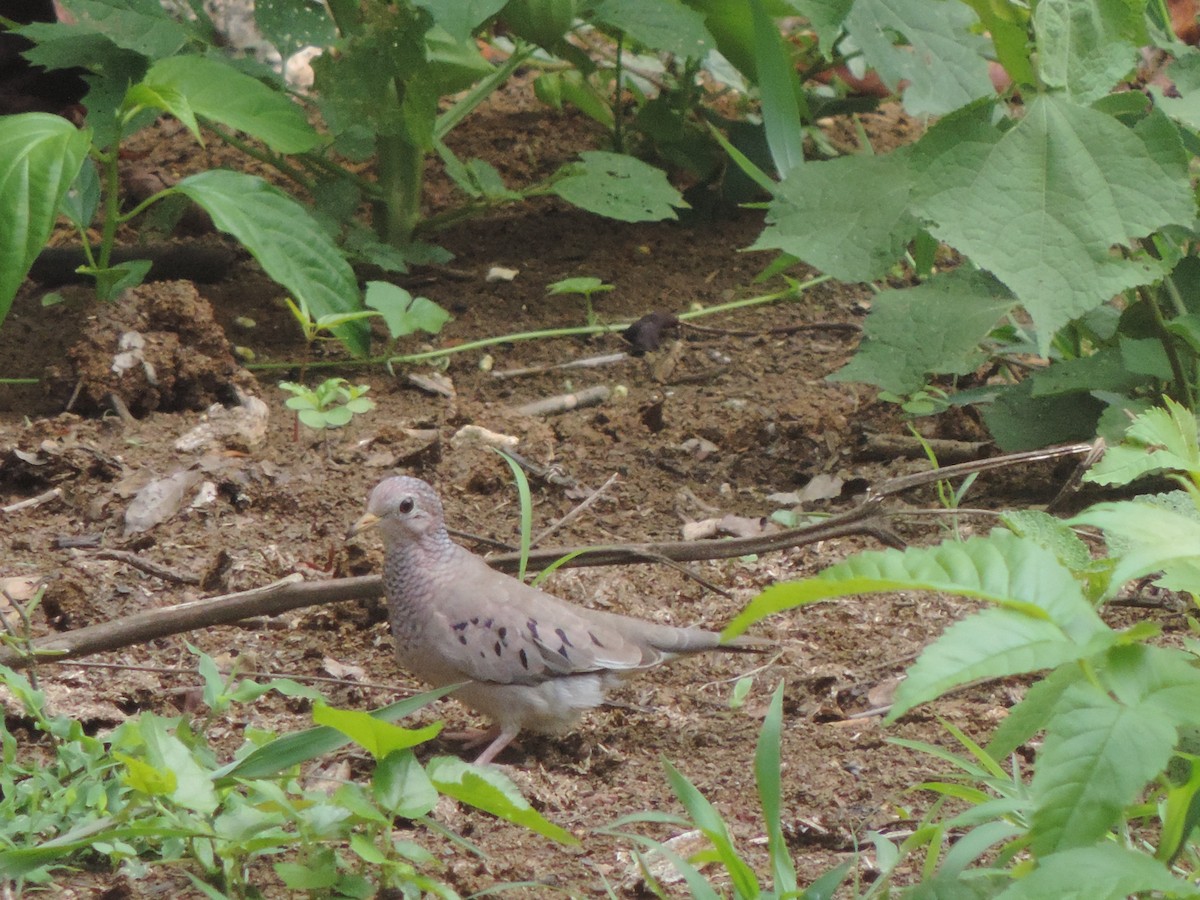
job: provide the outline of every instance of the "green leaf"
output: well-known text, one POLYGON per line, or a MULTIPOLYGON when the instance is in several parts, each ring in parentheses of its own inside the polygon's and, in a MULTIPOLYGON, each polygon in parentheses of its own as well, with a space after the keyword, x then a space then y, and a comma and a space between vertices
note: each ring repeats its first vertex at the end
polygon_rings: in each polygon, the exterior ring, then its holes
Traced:
POLYGON ((167 730, 168 720, 145 711, 135 720, 137 732, 145 742, 147 761, 153 768, 163 772, 170 772, 177 782, 171 794, 172 801, 182 807, 206 815, 212 814, 218 807, 219 801, 211 781, 210 773, 201 765, 182 741, 167 730))
POLYGON ((932 548, 864 552, 831 567, 812 579, 774 584, 757 596, 721 633, 724 640, 743 633, 748 626, 770 614, 831 598, 886 591, 927 590, 986 600, 1053 624, 1076 643, 1082 643, 1108 630, 1084 596, 1072 575, 1050 552, 1031 541, 1023 540, 1002 529, 964 542, 951 541, 932 548))
POLYGON ((171 795, 177 787, 177 780, 170 770, 160 770, 140 759, 135 758, 123 753, 114 752, 113 757, 124 765, 127 770, 123 780, 131 788, 150 797, 171 795))
POLYGON ((1031 834, 1033 851, 1041 856, 1097 842, 1119 820, 1125 807, 1134 801, 1147 782, 1166 767, 1176 741, 1176 730, 1170 719, 1160 709, 1127 707, 1090 682, 1078 682, 1065 691, 1049 724, 1030 789, 1035 800, 1031 834))
POLYGON ((773 887, 777 895, 797 890, 797 877, 795 867, 782 825, 781 808, 783 793, 781 781, 781 737, 784 684, 782 680, 773 694, 760 734, 755 756, 755 776, 766 829, 773 887))
POLYGON ((1035 321, 1040 352, 1046 354, 1056 330, 1126 289, 1161 277, 1160 265, 1146 258, 1124 259, 1112 255, 1113 245, 1130 246, 1135 239, 1170 224, 1191 224, 1195 206, 1183 167, 1163 162, 1137 134, 1110 117, 1050 94, 1034 97, 1024 117, 1008 133, 989 132, 975 116, 952 116, 930 130, 913 149, 913 168, 920 173, 913 210, 930 220, 929 231, 994 274, 1015 293, 1035 321))
POLYGON ((413 0, 414 5, 425 9, 431 13, 435 22, 457 42, 469 42, 474 31, 503 8, 508 0, 413 0))
POLYGON ((940 273, 918 286, 899 290, 885 290, 876 296, 863 328, 863 340, 851 362, 829 377, 834 381, 865 381, 897 394, 909 394, 925 386, 932 374, 968 375, 986 361, 987 355, 980 345, 999 321, 1017 304, 1008 291, 991 276, 962 267, 948 273, 940 273))
POLYGON ((325 47, 333 43, 337 35, 336 27, 324 4, 310 0, 255 0, 254 7, 255 23, 265 38, 274 45, 284 60, 306 46, 325 47))
POLYGON ((376 800, 389 814, 413 820, 427 814, 435 807, 438 797, 437 790, 412 752, 406 750, 390 753, 378 762, 372 777, 372 788, 376 800))
POLYGON ((1143 853, 1112 842, 1106 842, 1102 845, 1072 849, 1042 857, 1034 871, 1018 879, 995 900, 1064 900, 1070 898, 1093 900, 1122 900, 1129 896, 1156 896, 1187 897, 1195 895, 1194 887, 1188 882, 1174 876, 1164 864, 1143 853))
MULTIPOLYGON (((322 726, 282 736, 254 750, 248 755, 214 774, 214 778, 223 786, 231 779, 253 780, 266 778, 323 755, 334 751, 348 743, 348 739, 336 729, 322 726)), ((373 717, 386 721, 393 721, 411 714, 450 693, 462 685, 452 684, 423 693, 369 713, 373 717)))
POLYGON ((1011 609, 987 609, 951 626, 932 644, 924 650, 897 690, 886 721, 894 721, 915 706, 936 698, 953 688, 976 680, 1004 677, 1056 668, 1064 663, 1092 656, 1116 640, 1116 633, 1100 631, 1087 641, 1080 641, 1054 623, 1011 609))
POLYGON ((195 114, 257 138, 279 153, 292 154, 305 152, 316 146, 320 137, 308 122, 302 109, 282 93, 216 59, 194 56, 178 56, 156 62, 146 74, 143 84, 153 90, 176 90, 195 114))
POLYGON ((561 295, 574 293, 588 295, 599 292, 606 292, 614 289, 613 285, 604 283, 601 279, 589 276, 583 276, 564 279, 547 286, 546 293, 550 295, 561 295))
POLYGON ((419 729, 409 729, 389 723, 362 711, 339 709, 316 703, 313 709, 313 719, 315 723, 335 728, 365 749, 378 761, 395 751, 407 749, 433 739, 442 729, 441 721, 419 729))
POLYGON ((764 128, 771 157, 780 178, 784 178, 804 163, 803 140, 803 120, 809 112, 802 108, 802 93, 795 67, 779 28, 770 16, 764 0, 750 0, 754 41, 753 46, 764 128))
POLYGON ((844 23, 848 34, 862 50, 867 63, 876 70, 889 89, 900 90, 901 82, 907 82, 903 95, 905 109, 914 116, 946 114, 979 98, 994 95, 994 89, 988 74, 986 56, 990 42, 975 33, 976 17, 963 4, 949 0, 861 0, 854 4, 844 23), (903 36, 900 44, 894 43, 894 35, 903 36))
POLYGON ((85 159, 74 182, 64 197, 59 212, 66 216, 76 228, 83 229, 90 227, 98 209, 100 198, 100 185, 97 167, 91 159, 85 159))
POLYGON ((167 57, 176 53, 188 42, 198 36, 192 28, 171 18, 157 0, 60 0, 61 4, 77 21, 72 27, 80 32, 101 34, 123 49, 130 50, 152 59, 167 57))
POLYGON ((674 208, 688 208, 682 196, 668 181, 662 171, 629 156, 599 151, 587 151, 580 154, 583 165, 571 174, 554 182, 551 188, 553 193, 570 203, 592 213, 625 222, 657 221, 677 218, 674 208))
POLYGON ((1071 520, 1072 524, 1092 525, 1127 542, 1128 548, 1121 555, 1112 574, 1110 591, 1114 592, 1130 580, 1160 571, 1164 573, 1155 583, 1173 590, 1200 592, 1200 523, 1194 515, 1185 515, 1148 502, 1129 501, 1096 504, 1071 520))
POLYGON ((1103 401, 1088 394, 1056 394, 1039 397, 1033 396, 1035 380, 1027 379, 1017 384, 1001 389, 991 404, 983 410, 984 421, 998 446, 1007 452, 1040 448, 1055 443, 1090 440, 1095 436, 1099 419, 1105 408, 1103 401))
POLYGON ((198 142, 204 143, 195 116, 186 99, 178 89, 166 84, 150 85, 143 82, 130 86, 126 93, 123 105, 125 109, 132 110, 142 107, 169 113, 181 121, 198 142))
POLYGON ((1062 89, 1076 102, 1085 106, 1108 94, 1115 83, 1131 73, 1138 61, 1138 49, 1149 41, 1144 24, 1143 3, 1131 3, 1126 0, 1040 0, 1034 7, 1033 19, 1039 76, 1045 85, 1062 89))
POLYGON ((1062 694, 1071 686, 1085 677, 1081 666, 1063 666, 1050 673, 1044 678, 1032 684, 1023 699, 1009 710, 1009 715, 1002 720, 986 749, 989 755, 997 760, 1007 756, 1046 727, 1060 701, 1062 694))
POLYGON ((280 862, 274 864, 274 869, 286 887, 294 891, 320 891, 333 887, 338 879, 338 870, 335 853, 332 848, 324 848, 310 854, 304 863, 280 862))
POLYGON ((601 0, 591 11, 591 18, 615 30, 626 34, 635 41, 649 49, 666 52, 680 58, 697 60, 703 58, 715 45, 702 16, 694 10, 675 0, 658 0, 648 3, 643 0, 601 0))
POLYGON ((1058 560, 1071 572, 1077 574, 1087 571, 1094 565, 1089 548, 1065 522, 1038 509, 1007 510, 1001 517, 1004 525, 1020 537, 1030 540, 1051 551, 1058 560))
POLYGON ((753 870, 737 852, 725 822, 715 808, 685 776, 665 759, 663 764, 673 791, 686 810, 693 824, 701 830, 714 846, 717 856, 728 871, 737 896, 749 898, 760 896, 759 886, 753 870))
POLYGON ((61 117, 38 113, 0 117, 0 219, 5 225, 0 231, 0 324, 5 319, 15 295, 35 259, 47 242, 60 204, 78 175, 88 152, 91 134, 87 129, 79 130, 61 117))
POLYGON ((409 291, 387 282, 373 281, 366 284, 365 305, 380 312, 393 339, 421 331, 437 335, 451 318, 449 313, 437 304, 423 297, 413 298, 409 291))
POLYGON ((902 254, 919 229, 919 224, 909 213, 911 177, 908 168, 908 150, 902 149, 885 156, 850 156, 810 163, 792 170, 776 189, 767 216, 768 225, 751 250, 778 249, 799 258, 838 279, 848 281, 870 281, 884 276, 902 254))
POLYGON ((1193 413, 1169 398, 1164 398, 1165 409, 1156 407, 1138 416, 1126 431, 1125 440, 1121 445, 1109 448, 1102 459, 1089 470, 1084 477, 1086 481, 1109 485, 1125 485, 1151 472, 1176 471, 1192 474, 1200 473, 1200 443, 1197 436, 1197 422, 1193 413))
MULTIPOLYGON (((313 316, 351 312, 360 308, 358 287, 353 271, 325 232, 304 207, 260 178, 223 170, 212 170, 184 178, 175 188, 205 209, 219 229, 236 237, 259 262, 268 275, 302 301, 313 316)), ((368 331, 363 321, 339 326, 334 332, 356 356, 365 356, 368 349, 368 331)))
POLYGON ((1028 9, 1012 2, 996 2, 992 0, 964 0, 976 13, 985 31, 992 37, 997 59, 1014 82, 1019 85, 1034 85, 1036 80, 1030 59, 1028 44, 1028 9))
POLYGON ((563 844, 577 847, 580 842, 571 833, 548 821, 531 807, 511 780, 493 767, 477 767, 452 757, 436 757, 428 763, 426 771, 438 791, 457 800, 514 823, 563 844))

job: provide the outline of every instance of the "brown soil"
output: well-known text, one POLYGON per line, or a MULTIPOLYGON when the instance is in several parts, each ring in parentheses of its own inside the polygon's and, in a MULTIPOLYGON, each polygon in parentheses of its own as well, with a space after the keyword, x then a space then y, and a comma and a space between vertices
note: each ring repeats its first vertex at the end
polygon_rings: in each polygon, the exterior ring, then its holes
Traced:
MULTIPOLYGON (((32 576, 49 586, 33 623, 37 633, 66 630, 207 595, 259 586, 296 572, 315 580, 380 570, 377 539, 342 540, 372 484, 396 470, 416 474, 438 486, 452 527, 513 545, 518 537, 518 505, 507 467, 494 453, 452 438, 467 423, 519 437, 523 456, 575 479, 575 492, 532 475, 535 534, 616 473, 618 481, 588 512, 548 539, 558 545, 680 539, 682 523, 727 514, 760 518, 776 510, 768 495, 800 489, 821 474, 859 485, 927 466, 917 459, 871 459, 862 447, 873 432, 905 433, 906 426, 862 387, 823 380, 847 360, 857 341, 844 331, 786 331, 803 323, 859 323, 868 291, 823 283, 800 299, 703 319, 703 324, 736 333, 689 332, 640 360, 499 379, 497 371, 555 364, 626 348, 620 338, 516 342, 492 348, 490 373, 479 351, 449 357, 450 398, 418 388, 381 367, 308 369, 308 382, 337 373, 369 386, 378 408, 325 437, 299 427, 276 382, 297 377, 304 350, 274 285, 246 260, 222 284, 200 286, 228 340, 283 368, 259 372, 253 389, 270 409, 265 444, 204 455, 174 449, 209 401, 227 399, 208 375, 233 376, 223 340, 182 398, 167 399, 162 377, 192 371, 185 357, 214 344, 211 322, 202 338, 180 330, 203 322, 193 311, 164 326, 136 319, 157 305, 98 308, 81 292, 47 311, 29 284, 0 333, 1 376, 44 376, 48 367, 85 366, 87 406, 103 410, 117 391, 136 418, 63 413, 60 387, 0 387, 0 507, 61 487, 61 499, 0 516, 0 576, 32 576), (146 482, 189 468, 198 472, 178 514, 147 531, 125 534, 125 509, 146 482), (153 333, 159 385, 112 383, 113 335, 135 327, 153 333), (605 404, 534 420, 511 411, 523 402, 601 384, 618 389, 605 404), (203 591, 98 557, 94 548, 134 550, 142 559, 205 581, 203 591), (109 339, 86 358, 67 350, 93 316, 109 339)), ((488 853, 481 860, 422 830, 412 833, 448 864, 440 874, 464 894, 506 881, 537 881, 573 896, 635 895, 628 844, 593 831, 626 814, 650 810, 681 813, 662 772, 664 758, 679 767, 716 806, 757 871, 768 872, 751 766, 756 738, 772 687, 786 682, 782 810, 802 883, 850 857, 871 829, 906 831, 929 801, 906 790, 944 767, 887 741, 894 736, 951 745, 935 714, 982 738, 1012 704, 1017 688, 999 683, 962 692, 885 729, 877 716, 849 717, 887 702, 889 687, 924 645, 965 610, 953 599, 903 595, 824 604, 770 619, 755 630, 780 645, 765 659, 720 655, 684 660, 639 678, 565 738, 527 737, 500 759, 541 813, 579 836, 583 848, 568 850, 485 815, 443 804, 435 815, 488 853), (748 674, 755 683, 743 708, 729 708, 732 683, 748 674)), ((429 345, 446 346, 492 335, 583 323, 582 304, 545 294, 545 285, 568 276, 596 275, 617 287, 596 302, 607 321, 631 321, 654 309, 675 312, 768 291, 750 284, 768 258, 741 252, 762 229, 761 214, 734 211, 681 223, 622 226, 543 200, 460 226, 439 238, 456 256, 447 269, 416 272, 405 284, 453 311, 454 321, 429 345), (513 283, 484 282, 494 264, 521 270, 513 283)), ((213 656, 241 655, 260 671, 314 677, 357 665, 362 675, 324 689, 333 704, 360 709, 384 705, 420 687, 393 663, 381 603, 346 603, 193 634, 185 638, 213 656)), ((558 572, 548 588, 572 601, 655 620, 720 627, 766 584, 807 575, 875 542, 863 536, 756 558, 698 564, 695 570, 731 595, 723 598, 665 565, 558 572)), ((44 666, 41 675, 53 710, 79 716, 100 732, 143 710, 174 716, 198 679, 181 635, 87 660, 173 671, 44 666)), ((455 137, 458 152, 488 158, 513 180, 534 177, 598 139, 585 122, 547 114, 518 91, 506 95, 455 137)), ((310 725, 308 706, 269 695, 213 727, 231 750, 247 727, 287 732, 310 725)), ((61 889, 81 898, 118 886, 121 896, 199 896, 177 872, 155 871, 147 881, 126 884, 108 872, 64 874, 61 889)), ((211 162, 171 125, 145 138, 156 164, 176 175, 211 162)), ((982 436, 969 417, 929 425, 930 436, 977 440, 982 436)), ((1044 499, 1058 475, 1025 471, 1015 490, 1044 499)), ((477 724, 463 708, 446 700, 435 708, 452 729, 477 724)), ((184 297, 191 287, 157 285, 147 295, 184 297)), ((855 502, 847 496, 809 505, 832 512, 855 502)), ((264 891, 283 896, 269 869, 262 868, 264 891)), ((994 492, 971 505, 1014 505, 994 492)), ((908 536, 929 543, 940 536, 933 526, 908 536)), ((457 751, 451 742, 436 742, 423 755, 457 751)), ((916 506, 937 507, 931 494, 905 498, 916 506)), ((880 136, 897 130, 894 115, 881 117, 880 136)), ((858 869, 868 879, 873 853, 864 853, 858 869)))

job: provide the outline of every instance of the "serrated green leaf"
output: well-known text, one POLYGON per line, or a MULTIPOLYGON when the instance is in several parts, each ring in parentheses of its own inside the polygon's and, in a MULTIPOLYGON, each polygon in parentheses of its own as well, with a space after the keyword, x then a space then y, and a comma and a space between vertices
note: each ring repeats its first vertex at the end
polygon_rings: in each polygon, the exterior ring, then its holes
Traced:
POLYGON ((39 113, 0 117, 0 219, 5 225, 0 231, 0 324, 5 320, 15 296, 29 269, 49 238, 59 206, 78 174, 88 153, 91 131, 77 129, 62 117, 39 113))
POLYGON ((1007 756, 1043 729, 1054 713, 1063 693, 1072 685, 1086 677, 1082 668, 1077 666, 1063 666, 1051 672, 1045 677, 1031 685, 1024 698, 1009 710, 1009 715, 1001 721, 986 749, 991 758, 999 760, 1007 756))
POLYGON ((949 273, 936 275, 924 283, 908 289, 883 291, 875 297, 863 330, 863 340, 856 354, 847 365, 829 377, 832 381, 865 381, 897 394, 908 394, 925 386, 932 374, 970 374, 987 359, 980 345, 994 327, 1018 302, 991 276, 964 267, 949 273))
POLYGON ((1033 871, 1013 884, 997 896, 995 900, 1122 900, 1130 896, 1194 896, 1195 892, 1191 884, 1174 876, 1166 866, 1144 853, 1110 842, 1095 846, 1072 849, 1042 857, 1033 871))
POLYGON ((1144 4, 1131 3, 1126 0, 1040 0, 1034 7, 1032 20, 1034 28, 1039 76, 1045 85, 1062 89, 1080 105, 1087 105, 1109 93, 1115 83, 1130 73, 1138 62, 1138 49, 1148 42, 1143 11, 1144 4))
POLYGON ((1074 573, 1084 572, 1092 566, 1093 560, 1089 548, 1065 522, 1040 510, 1006 510, 1001 517, 1004 524, 1018 536, 1031 540, 1052 552, 1067 569, 1074 573))
POLYGON ((973 32, 976 19, 972 11, 960 3, 943 0, 873 0, 869 2, 855 2, 844 22, 847 32, 862 50, 867 63, 876 70, 890 89, 899 91, 903 84, 904 109, 916 116, 946 114, 979 98, 994 95, 994 89, 988 74, 986 55, 991 42, 973 32), (894 35, 903 36, 903 43, 894 42, 894 35))
MULTIPOLYGON (((330 314, 354 312, 360 308, 359 290, 353 271, 326 233, 303 206, 257 177, 223 170, 212 170, 184 178, 175 188, 205 209, 219 229, 235 236, 259 262, 270 277, 301 299, 314 317, 330 314)), ((364 322, 358 321, 338 327, 334 332, 356 356, 365 356, 368 348, 368 333, 364 322)))
POLYGON ((1193 515, 1184 515, 1154 504, 1136 501, 1097 504, 1075 517, 1071 524, 1091 525, 1123 539, 1128 547, 1118 560, 1112 574, 1110 592, 1114 592, 1130 580, 1161 571, 1162 575, 1155 583, 1174 590, 1200 592, 1200 521, 1193 515))
POLYGON ((1169 717, 1156 708, 1136 708, 1123 705, 1090 682, 1077 682, 1065 691, 1049 723, 1030 788, 1035 801, 1031 834, 1033 851, 1041 856, 1095 843, 1118 821, 1125 807, 1134 801, 1146 783, 1165 767, 1174 747, 1177 732, 1169 717))
POLYGON ((850 156, 805 164, 795 169, 777 187, 767 215, 767 226, 751 249, 778 249, 797 257, 834 277, 846 281, 870 281, 882 277, 898 260, 919 229, 919 224, 909 213, 911 177, 908 167, 908 150, 902 149, 882 156, 850 156))
POLYGON ((916 548, 860 553, 808 580, 772 585, 756 597, 722 632, 723 640, 741 634, 749 625, 773 613, 830 598, 885 591, 928 590, 989 601, 1054 625, 1079 645, 1107 630, 1070 573, 1050 552, 1031 541, 1022 540, 1006 530, 998 530, 985 537, 976 537, 964 542, 950 542, 931 548, 916 548))
POLYGON ((477 767, 452 757, 436 757, 427 764, 426 771, 438 791, 459 801, 475 807, 505 820, 513 822, 562 844, 578 846, 579 842, 571 833, 548 821, 532 808, 511 780, 493 767, 477 767))
POLYGON ((1159 161, 1139 135, 1108 116, 1054 95, 1037 95, 1016 127, 990 141, 976 123, 954 116, 934 128, 913 148, 913 168, 920 173, 913 210, 930 220, 929 231, 993 273, 1015 293, 1035 321, 1040 352, 1047 353, 1056 330, 1126 289, 1161 277, 1161 267, 1151 259, 1119 259, 1112 254, 1113 245, 1130 246, 1133 240, 1167 225, 1189 223, 1195 218, 1194 204, 1183 168, 1159 161))
POLYGON ((1138 416, 1126 431, 1125 440, 1120 446, 1109 448, 1102 459, 1085 474, 1085 480, 1101 484, 1127 484, 1148 473, 1163 471, 1175 471, 1187 473, 1200 473, 1200 442, 1197 435, 1197 422, 1193 413, 1169 398, 1164 398, 1165 408, 1154 408, 1138 416))
POLYGON ((688 208, 682 196, 668 181, 662 171, 632 157, 600 151, 587 151, 580 154, 583 164, 581 169, 554 182, 551 189, 555 194, 570 203, 592 213, 625 222, 658 221, 677 218, 674 208, 688 208))
POLYGON ((987 609, 949 627, 936 641, 924 650, 896 691, 887 721, 894 721, 913 707, 936 698, 953 688, 973 681, 1053 669, 1064 663, 1092 656, 1117 640, 1115 633, 1099 631, 1086 641, 1078 641, 1056 624, 1010 609, 987 609))
POLYGON ((157 0, 60 0, 61 4, 76 19, 73 27, 84 33, 93 32, 102 35, 123 49, 130 50, 152 59, 158 59, 173 55, 197 35, 188 25, 172 19, 157 0))
MULTIPOLYGON (((257 138, 277 152, 287 154, 302 153, 316 146, 320 137, 308 122, 302 109, 282 93, 218 60, 200 56, 178 56, 158 61, 149 69, 143 82, 146 87, 162 93, 174 91, 185 100, 186 107, 197 115, 257 138)), ((169 110, 186 122, 173 108, 169 110)))
POLYGON ((379 760, 398 750, 404 750, 433 739, 442 730, 442 723, 438 722, 422 728, 410 729, 392 724, 362 711, 339 709, 316 703, 313 710, 314 722, 334 728, 344 734, 379 760))

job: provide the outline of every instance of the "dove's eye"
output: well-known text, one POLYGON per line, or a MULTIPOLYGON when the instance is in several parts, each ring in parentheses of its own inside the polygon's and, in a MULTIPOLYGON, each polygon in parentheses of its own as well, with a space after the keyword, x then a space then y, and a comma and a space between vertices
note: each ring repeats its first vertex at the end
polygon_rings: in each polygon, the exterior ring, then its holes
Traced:
POLYGON ((402 500, 398 506, 398 511, 403 515, 407 515, 413 511, 414 507, 414 499, 407 497, 402 500))

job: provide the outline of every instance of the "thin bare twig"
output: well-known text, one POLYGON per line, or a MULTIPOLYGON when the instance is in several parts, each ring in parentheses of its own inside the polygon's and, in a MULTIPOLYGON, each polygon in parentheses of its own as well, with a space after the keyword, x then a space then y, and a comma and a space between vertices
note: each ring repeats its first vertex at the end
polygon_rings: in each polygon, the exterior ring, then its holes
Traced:
POLYGON ((185 585, 198 585, 201 581, 200 576, 188 573, 180 572, 128 551, 109 549, 96 551, 94 557, 101 559, 106 559, 120 562, 168 582, 185 585))
POLYGON ((5 506, 0 507, 0 512, 7 513, 11 513, 26 509, 37 507, 54 499, 62 498, 63 492, 59 486, 34 497, 5 506))
POLYGON ((618 473, 613 473, 600 488, 591 493, 588 497, 559 519, 548 526, 540 533, 531 539, 530 546, 535 547, 548 537, 576 519, 586 510, 610 487, 618 480, 618 473))

